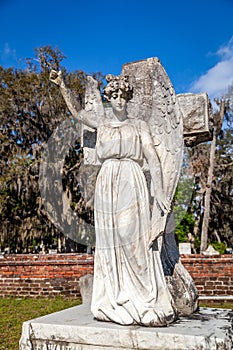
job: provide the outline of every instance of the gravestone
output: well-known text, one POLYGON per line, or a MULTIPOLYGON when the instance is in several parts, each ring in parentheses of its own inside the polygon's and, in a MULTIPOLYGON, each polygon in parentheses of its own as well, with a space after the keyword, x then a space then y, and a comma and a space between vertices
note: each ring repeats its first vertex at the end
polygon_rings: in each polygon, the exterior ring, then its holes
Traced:
MULTIPOLYGON (((230 311, 202 309, 197 313, 198 303, 198 294, 192 278, 181 263, 174 235, 174 219, 172 213, 164 213, 157 222, 159 229, 163 227, 163 236, 158 229, 148 243, 148 249, 157 256, 156 260, 158 264, 157 271, 161 274, 156 276, 159 286, 158 295, 164 287, 164 298, 158 306, 164 305, 164 311, 168 306, 166 302, 167 295, 171 295, 176 313, 170 321, 174 321, 179 316, 178 320, 167 327, 143 327, 143 323, 122 326, 111 322, 98 322, 91 313, 87 298, 84 305, 76 307, 24 323, 20 346, 20 350, 53 350, 117 349, 145 349, 170 350, 231 349, 232 343, 232 326, 230 322, 230 311)), ((157 58, 151 58, 146 60, 131 63, 123 66, 121 77, 128 76, 127 80, 133 87, 133 98, 129 101, 127 108, 130 118, 135 120, 139 119, 148 124, 152 131, 154 144, 157 150, 164 174, 166 195, 172 200, 178 179, 178 175, 182 162, 182 150, 183 138, 190 146, 211 138, 210 106, 207 94, 198 95, 188 94, 176 96, 173 88, 161 64, 157 58), (184 123, 184 133, 182 127, 184 123)), ((91 129, 84 127, 83 132, 83 138, 84 156, 86 164, 98 165, 94 152, 96 134, 91 129)), ((105 114, 107 119, 112 117, 111 107, 104 111, 95 104, 96 94, 92 99, 91 89, 94 87, 90 84, 86 102, 90 112, 97 110, 105 114)), ((127 299, 118 299, 118 308, 127 303, 127 299)), ((70 96, 63 85, 63 97, 70 96)), ((138 125, 137 121, 132 121, 132 125, 138 125)), ((92 278, 86 283, 90 287, 92 278)), ((165 321, 158 319, 163 326, 165 321)), ((80 283, 85 285, 85 280, 80 283)), ((105 308, 104 303, 101 307, 105 308)))
POLYGON ((191 244, 189 243, 179 243, 179 253, 182 254, 191 254, 191 244))

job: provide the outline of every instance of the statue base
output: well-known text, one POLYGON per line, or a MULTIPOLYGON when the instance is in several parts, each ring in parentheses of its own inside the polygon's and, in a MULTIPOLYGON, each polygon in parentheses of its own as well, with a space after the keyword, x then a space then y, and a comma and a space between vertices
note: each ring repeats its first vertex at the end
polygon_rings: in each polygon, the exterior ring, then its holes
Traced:
POLYGON ((229 350, 233 348, 233 338, 232 311, 225 309, 200 308, 199 312, 197 312, 187 317, 182 317, 176 322, 166 327, 160 327, 150 328, 138 326, 122 326, 112 323, 98 321, 94 319, 90 311, 90 305, 84 304, 25 322, 24 321, 22 335, 20 342, 20 350, 101 350, 105 349, 110 350, 132 350, 136 349, 151 350, 210 350, 229 350))

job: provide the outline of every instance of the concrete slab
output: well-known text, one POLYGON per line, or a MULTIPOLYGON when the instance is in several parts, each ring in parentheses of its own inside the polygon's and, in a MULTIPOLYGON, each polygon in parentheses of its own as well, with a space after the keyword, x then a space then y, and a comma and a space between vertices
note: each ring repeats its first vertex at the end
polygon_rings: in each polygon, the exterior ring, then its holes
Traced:
POLYGON ((151 328, 136 326, 123 326, 112 323, 102 322, 94 320, 88 304, 78 306, 28 321, 23 324, 23 329, 20 344, 20 350, 114 350, 132 350, 136 349, 149 350, 233 350, 233 314, 232 310, 222 309, 202 308, 196 313, 188 317, 181 317, 177 322, 166 327, 161 327, 151 328))

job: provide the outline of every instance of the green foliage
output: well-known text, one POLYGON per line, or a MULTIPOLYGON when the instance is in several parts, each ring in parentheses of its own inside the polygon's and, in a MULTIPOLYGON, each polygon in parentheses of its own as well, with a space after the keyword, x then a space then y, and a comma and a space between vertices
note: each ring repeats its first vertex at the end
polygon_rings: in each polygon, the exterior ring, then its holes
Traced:
POLYGON ((226 250, 227 247, 225 243, 214 241, 210 242, 210 243, 216 251, 217 250, 220 254, 224 254, 226 250))
POLYGON ((193 178, 184 174, 181 178, 178 185, 174 198, 174 209, 173 209, 175 220, 176 226, 175 233, 179 242, 188 242, 188 234, 193 232, 195 222, 194 215, 191 209, 191 204, 194 188, 193 178))
POLYGON ((199 236, 195 236, 194 243, 194 248, 196 252, 196 253, 200 253, 200 250, 201 240, 199 236))
POLYGON ((194 188, 194 181, 192 176, 189 176, 183 175, 180 180, 178 184, 174 198, 175 209, 176 215, 179 221, 182 219, 184 213, 187 209, 189 207, 193 192, 194 188))
POLYGON ((192 213, 186 212, 184 216, 180 222, 176 225, 175 233, 177 237, 179 242, 187 242, 188 240, 188 234, 193 232, 194 225, 195 223, 194 216, 192 213))

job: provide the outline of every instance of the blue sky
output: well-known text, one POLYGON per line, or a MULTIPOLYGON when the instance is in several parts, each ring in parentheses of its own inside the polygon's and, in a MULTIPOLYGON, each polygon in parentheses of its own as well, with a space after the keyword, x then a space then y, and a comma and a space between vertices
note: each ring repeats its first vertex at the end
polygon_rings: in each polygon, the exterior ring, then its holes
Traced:
POLYGON ((104 74, 120 74, 122 64, 150 57, 158 57, 162 62, 174 86, 177 93, 207 91, 211 97, 221 96, 233 81, 233 0, 176 0, 170 1, 158 0, 119 0, 115 1, 107 0, 98 1, 90 0, 45 1, 21 0, 0 0, 0 64, 6 67, 11 66, 20 67, 19 60, 28 57, 34 57, 34 48, 46 45, 57 46, 67 57, 62 64, 69 70, 81 69, 89 73, 100 71, 104 74))

